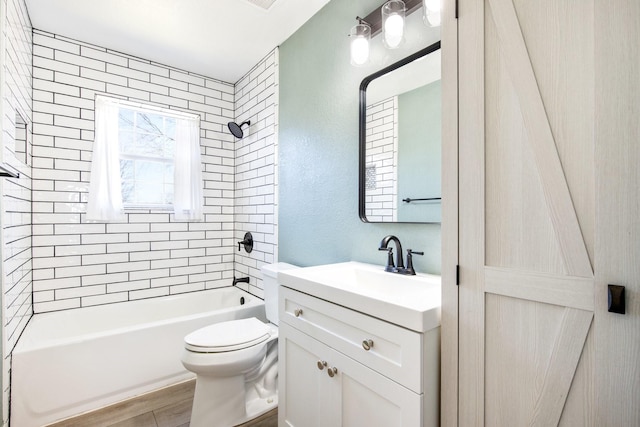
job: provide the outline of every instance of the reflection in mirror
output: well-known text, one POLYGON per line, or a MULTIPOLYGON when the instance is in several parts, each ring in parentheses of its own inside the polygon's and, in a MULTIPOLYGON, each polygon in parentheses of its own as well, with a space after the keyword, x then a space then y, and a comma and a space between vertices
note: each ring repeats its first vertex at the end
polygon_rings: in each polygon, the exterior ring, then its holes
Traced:
POLYGON ((432 223, 441 221, 441 86, 440 43, 438 42, 364 79, 360 88, 360 182, 359 207, 361 219, 366 222, 413 222, 432 223))

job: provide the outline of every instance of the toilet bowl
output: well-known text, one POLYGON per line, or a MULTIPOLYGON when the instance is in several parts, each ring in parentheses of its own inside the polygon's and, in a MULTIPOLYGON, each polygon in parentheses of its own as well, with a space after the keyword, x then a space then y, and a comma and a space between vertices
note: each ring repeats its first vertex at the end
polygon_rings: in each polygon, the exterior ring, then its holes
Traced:
POLYGON ((256 318, 242 319, 219 323, 196 330, 185 337, 185 346, 182 357, 182 362, 185 368, 196 374, 196 386, 190 423, 190 427, 233 426, 255 418, 277 406, 277 354, 278 320, 277 275, 278 271, 297 267, 284 263, 268 264, 262 267, 266 316, 269 323, 265 323, 256 318))

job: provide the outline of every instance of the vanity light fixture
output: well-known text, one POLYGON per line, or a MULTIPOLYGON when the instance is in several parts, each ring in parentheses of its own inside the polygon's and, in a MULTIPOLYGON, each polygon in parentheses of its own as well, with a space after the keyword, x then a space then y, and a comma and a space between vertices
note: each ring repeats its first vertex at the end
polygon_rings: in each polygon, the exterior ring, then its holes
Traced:
POLYGON ((386 47, 390 49, 395 49, 400 46, 404 38, 405 15, 406 9, 404 1, 400 0, 390 0, 381 7, 383 35, 383 41, 386 47))
POLYGON ((441 0, 423 0, 423 17, 425 24, 426 24, 432 27, 441 26, 441 0))
POLYGON ((369 43, 371 36, 371 28, 369 24, 358 18, 360 22, 352 28, 350 34, 351 39, 350 47, 351 65, 360 66, 368 62, 369 56, 369 43))
POLYGON ((441 0, 389 0, 363 18, 356 17, 358 24, 352 27, 350 34, 351 40, 350 46, 351 64, 357 66, 363 65, 368 62, 370 49, 370 39, 383 32, 383 43, 387 48, 392 49, 400 47, 404 38, 405 17, 423 7, 423 17, 425 24, 432 27, 439 26, 441 21, 441 0))

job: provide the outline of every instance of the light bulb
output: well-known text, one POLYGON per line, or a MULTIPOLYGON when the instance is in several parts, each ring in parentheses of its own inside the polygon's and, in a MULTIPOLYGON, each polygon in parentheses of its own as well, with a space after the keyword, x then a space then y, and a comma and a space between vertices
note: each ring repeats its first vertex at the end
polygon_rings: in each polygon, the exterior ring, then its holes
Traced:
POLYGON ((432 27, 436 27, 441 25, 441 12, 439 11, 435 12, 429 11, 427 11, 425 18, 428 25, 432 27))
POLYGON ((424 0, 423 5, 423 9, 424 13, 423 16, 425 24, 432 27, 441 26, 441 0, 424 0))
POLYGON ((362 37, 354 37, 351 42, 351 64, 358 66, 365 64, 367 62, 369 55, 369 42, 366 38, 362 37))
POLYGON ((384 25, 384 35, 386 44, 390 48, 395 48, 399 45, 402 40, 404 27, 404 19, 400 16, 396 14, 390 16, 385 20, 384 25))
POLYGON ((441 0, 424 0, 424 5, 425 9, 430 10, 428 11, 439 12, 441 9, 441 0))
POLYGON ((399 0, 390 0, 382 6, 381 11, 382 14, 383 38, 384 43, 387 48, 392 49, 399 47, 403 40, 404 36, 404 22, 406 10, 404 1, 399 0))
POLYGON ((365 65, 369 58, 369 42, 371 35, 371 27, 367 24, 362 22, 352 27, 350 34, 351 39, 350 48, 351 64, 357 66, 365 65))

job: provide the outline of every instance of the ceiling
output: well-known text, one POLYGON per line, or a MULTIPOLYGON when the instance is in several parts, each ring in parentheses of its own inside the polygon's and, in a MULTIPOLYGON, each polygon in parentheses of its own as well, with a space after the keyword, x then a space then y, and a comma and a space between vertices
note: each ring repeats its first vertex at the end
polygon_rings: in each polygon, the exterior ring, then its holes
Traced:
POLYGON ((231 83, 235 83, 272 50, 284 41, 326 4, 329 0, 95 0, 26 0, 27 8, 34 28, 174 67, 231 83))

